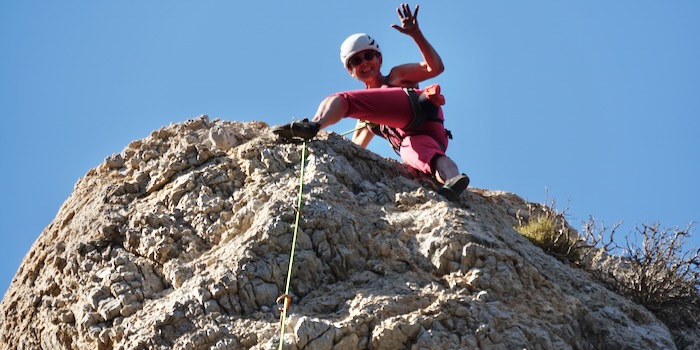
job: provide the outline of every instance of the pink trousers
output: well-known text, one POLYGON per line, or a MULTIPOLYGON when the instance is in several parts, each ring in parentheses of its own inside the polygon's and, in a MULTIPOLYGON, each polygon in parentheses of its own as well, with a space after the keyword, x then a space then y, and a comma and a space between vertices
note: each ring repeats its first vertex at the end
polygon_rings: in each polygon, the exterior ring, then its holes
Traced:
MULTIPOLYGON (((448 138, 443 123, 435 121, 425 121, 421 126, 414 130, 403 130, 412 120, 414 116, 411 102, 405 91, 401 88, 388 88, 357 90, 342 92, 335 94, 345 100, 348 107, 347 117, 363 120, 396 128, 399 135, 403 138, 399 152, 402 159, 405 163, 418 170, 428 174, 434 174, 435 170, 432 165, 435 158, 439 156, 446 156, 446 151, 448 144, 448 138)), ((438 119, 444 120, 441 107, 438 112, 438 119)), ((417 94, 421 94, 424 90, 416 89, 417 94)))

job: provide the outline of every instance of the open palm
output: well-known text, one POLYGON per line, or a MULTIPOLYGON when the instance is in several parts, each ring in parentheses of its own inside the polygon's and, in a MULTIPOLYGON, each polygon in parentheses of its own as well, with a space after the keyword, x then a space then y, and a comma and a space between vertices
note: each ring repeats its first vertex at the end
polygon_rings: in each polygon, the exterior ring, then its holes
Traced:
POLYGON ((415 33, 419 32, 419 28, 417 18, 419 7, 417 4, 413 13, 412 13, 410 8, 408 4, 402 4, 401 7, 397 8, 397 13, 401 22, 401 26, 394 24, 393 23, 392 27, 404 34, 411 35, 415 33))

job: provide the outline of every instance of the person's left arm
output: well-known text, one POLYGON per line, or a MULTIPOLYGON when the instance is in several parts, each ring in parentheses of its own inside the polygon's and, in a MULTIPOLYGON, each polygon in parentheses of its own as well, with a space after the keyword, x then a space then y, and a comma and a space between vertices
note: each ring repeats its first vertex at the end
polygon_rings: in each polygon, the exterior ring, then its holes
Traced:
POLYGON ((389 74, 389 82, 394 85, 401 86, 415 86, 420 82, 430 79, 440 74, 444 71, 444 65, 440 56, 437 52, 424 36, 418 25, 417 17, 419 9, 417 4, 415 10, 412 14, 410 7, 406 3, 396 10, 402 22, 400 26, 395 24, 391 26, 402 33, 410 36, 416 43, 420 51, 423 58, 423 62, 405 64, 394 67, 389 74))
POLYGON ((358 145, 363 148, 366 148, 372 139, 374 135, 369 129, 370 125, 366 122, 358 119, 355 130, 353 133, 352 142, 358 145))

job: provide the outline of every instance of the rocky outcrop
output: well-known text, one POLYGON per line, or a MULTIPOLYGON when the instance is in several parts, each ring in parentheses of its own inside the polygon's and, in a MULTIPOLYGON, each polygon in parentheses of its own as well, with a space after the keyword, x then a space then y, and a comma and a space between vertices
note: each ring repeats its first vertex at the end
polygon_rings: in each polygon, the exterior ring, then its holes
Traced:
MULTIPOLYGON (((73 192, 27 254, 0 307, 0 339, 4 349, 274 349, 279 341, 279 313, 275 299, 284 292, 290 253, 301 162, 301 145, 278 143, 264 123, 212 121, 205 116, 163 128, 108 158, 78 181, 73 192)), ((430 180, 391 160, 384 159, 336 135, 322 132, 308 147, 302 211, 291 282, 292 304, 285 337, 286 349, 675 349, 668 329, 648 311, 602 287, 584 273, 545 254, 514 230, 517 211, 525 211, 527 203, 512 193, 473 189, 462 195, 460 204, 448 202, 434 192, 430 180)))

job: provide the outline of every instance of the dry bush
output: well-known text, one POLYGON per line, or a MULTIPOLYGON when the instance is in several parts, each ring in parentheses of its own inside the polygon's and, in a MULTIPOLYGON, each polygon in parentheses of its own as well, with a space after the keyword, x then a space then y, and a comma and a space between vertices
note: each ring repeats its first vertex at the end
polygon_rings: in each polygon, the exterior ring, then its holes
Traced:
POLYGON ((637 229, 643 238, 641 247, 627 244, 628 257, 634 267, 627 286, 627 292, 642 304, 652 309, 660 310, 670 304, 697 302, 697 289, 700 285, 700 249, 693 253, 689 251, 684 251, 684 241, 690 234, 690 226, 684 230, 672 229, 660 229, 658 224, 650 226, 643 225, 641 229, 637 229))
POLYGON ((528 204, 528 212, 517 215, 519 222, 516 230, 545 251, 560 259, 579 266, 593 275, 598 281, 606 284, 620 295, 627 297, 650 310, 669 327, 678 348, 696 348, 700 345, 692 334, 700 334, 700 249, 687 250, 685 246, 686 239, 692 235, 692 224, 683 229, 662 229, 659 224, 643 225, 627 236, 623 245, 616 243, 615 234, 621 223, 608 228, 591 218, 585 223, 582 235, 569 226, 565 217, 566 210, 559 212, 552 201, 552 206, 528 204))
POLYGON ((685 229, 661 229, 659 224, 638 226, 636 231, 626 237, 624 246, 615 242, 615 234, 621 223, 616 224, 611 229, 599 224, 592 218, 584 224, 582 236, 568 225, 565 215, 566 210, 558 211, 553 200, 551 206, 529 204, 527 215, 518 215, 519 224, 515 229, 520 233, 548 253, 563 260, 573 263, 591 272, 600 280, 607 283, 618 292, 653 311, 659 311, 674 305, 697 305, 700 287, 700 250, 685 250, 685 240, 692 235, 692 225, 688 225, 685 229))
POLYGON ((587 259, 583 267, 618 293, 631 299, 647 308, 669 327, 678 348, 695 348, 698 344, 692 343, 692 338, 687 334, 698 334, 700 330, 700 250, 686 250, 685 240, 692 235, 692 224, 683 229, 662 229, 659 224, 638 226, 632 237, 627 236, 624 247, 617 245, 612 238, 619 224, 610 231, 597 225, 591 218, 584 227, 585 239, 591 247, 586 254, 589 258, 595 255, 599 257, 587 259), (619 256, 609 254, 612 252, 620 252, 619 256))
MULTIPOLYGON (((617 291, 654 311, 659 311, 672 305, 694 303, 698 303, 698 288, 700 288, 700 249, 693 251, 684 250, 685 239, 692 234, 691 225, 682 230, 677 228, 671 229, 661 229, 659 224, 637 226, 636 235, 640 240, 626 238, 626 245, 621 247, 614 243, 612 239, 613 229, 606 246, 600 248, 608 252, 615 250, 623 251, 616 264, 604 264, 596 266, 588 266, 598 275, 602 275, 607 282, 612 282, 613 286, 617 291)), ((584 227, 585 237, 596 237, 594 245, 599 245, 604 234, 593 235, 591 229, 596 226, 590 222, 584 227)))

